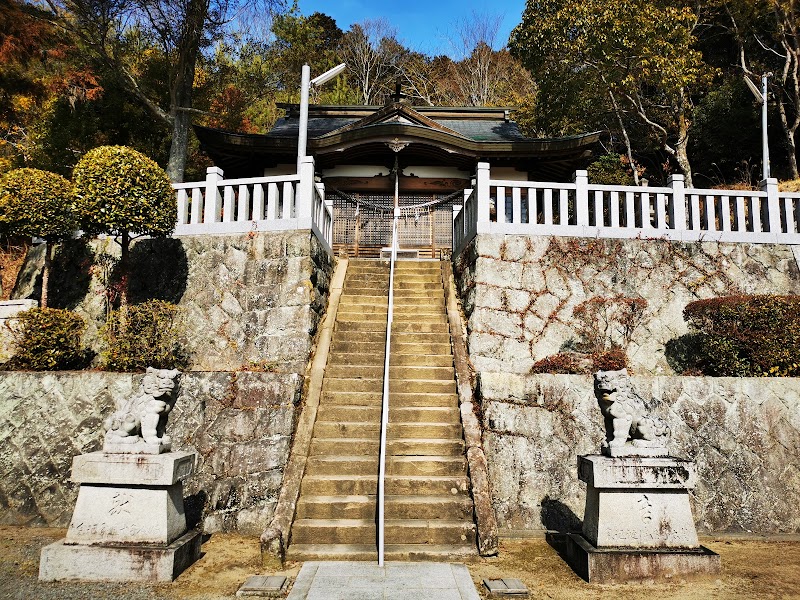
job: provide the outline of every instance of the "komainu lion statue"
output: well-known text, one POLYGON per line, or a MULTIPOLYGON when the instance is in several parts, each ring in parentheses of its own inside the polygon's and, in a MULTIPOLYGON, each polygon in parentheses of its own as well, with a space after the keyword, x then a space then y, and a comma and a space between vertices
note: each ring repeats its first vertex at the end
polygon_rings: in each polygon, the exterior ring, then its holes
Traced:
POLYGON ((138 392, 122 403, 114 413, 104 421, 105 433, 103 451, 107 453, 130 453, 157 454, 171 451, 171 439, 165 432, 168 416, 175 403, 177 383, 180 371, 148 367, 138 392))
POLYGON ((615 371, 600 371, 594 374, 594 390, 604 419, 606 439, 603 445, 603 453, 612 456, 662 456, 668 454, 666 447, 669 439, 670 431, 666 422, 659 417, 647 414, 644 400, 634 392, 626 369, 615 371))

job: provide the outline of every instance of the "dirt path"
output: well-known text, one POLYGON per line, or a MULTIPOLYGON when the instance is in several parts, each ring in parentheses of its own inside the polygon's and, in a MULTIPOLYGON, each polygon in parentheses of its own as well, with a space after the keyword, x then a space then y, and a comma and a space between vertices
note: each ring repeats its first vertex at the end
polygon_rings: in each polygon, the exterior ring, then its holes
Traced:
MULTIPOLYGON (((719 578, 687 583, 613 585, 609 586, 591 585, 578 578, 543 539, 501 540, 501 555, 469 566, 479 590, 482 578, 516 577, 529 587, 531 598, 569 600, 600 599, 611 600, 722 599, 779 599, 800 598, 800 541, 703 540, 704 544, 721 555, 723 572, 719 578)), ((237 589, 248 575, 259 573, 259 548, 257 539, 231 534, 215 534, 203 544, 203 557, 172 584, 148 586, 134 584, 42 583, 37 582, 39 553, 42 546, 63 537, 65 530, 34 528, 0 527, 0 599, 33 600, 233 600, 237 589)), ((299 570, 300 564, 290 564, 283 574, 293 578, 299 570)))

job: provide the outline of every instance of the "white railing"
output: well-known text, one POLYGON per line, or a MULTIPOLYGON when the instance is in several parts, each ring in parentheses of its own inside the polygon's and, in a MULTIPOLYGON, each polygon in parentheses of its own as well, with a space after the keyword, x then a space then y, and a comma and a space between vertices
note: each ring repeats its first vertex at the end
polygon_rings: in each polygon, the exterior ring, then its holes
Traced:
MULTIPOLYGON (((384 566, 385 534, 385 481, 386 469, 387 435, 389 412, 391 341, 393 319, 394 297, 393 289, 395 266, 398 248, 398 229, 399 209, 395 205, 392 228, 392 241, 390 259, 390 273, 388 293, 387 322, 385 346, 381 420, 379 455, 379 469, 377 507, 377 538, 378 560, 379 566, 384 566)), ((396 178, 395 187, 395 197, 398 192, 398 184, 396 178)))
POLYGON ((177 197, 178 216, 174 236, 191 235, 241 233, 260 231, 280 231, 302 229, 311 229, 329 251, 331 247, 333 223, 333 214, 331 205, 325 201, 324 185, 314 182, 314 158, 308 157, 301 162, 299 173, 293 175, 232 179, 224 180, 222 170, 217 167, 208 167, 206 181, 173 184, 177 197))
POLYGON ((577 171, 573 183, 552 183, 490 180, 488 163, 479 163, 474 192, 465 199, 464 208, 454 217, 453 254, 458 254, 477 233, 492 233, 614 238, 660 238, 685 241, 711 241, 800 244, 800 194, 779 193, 776 179, 767 179, 758 191, 702 189, 685 189, 683 175, 672 175, 668 187, 648 187, 593 185, 588 182, 586 171, 577 171))

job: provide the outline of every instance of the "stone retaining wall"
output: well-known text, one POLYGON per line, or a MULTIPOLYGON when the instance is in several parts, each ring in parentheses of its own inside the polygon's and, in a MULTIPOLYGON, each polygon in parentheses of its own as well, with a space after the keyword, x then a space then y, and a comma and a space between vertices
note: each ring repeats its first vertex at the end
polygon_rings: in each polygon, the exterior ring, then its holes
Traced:
MULTIPOLYGON (((699 483, 693 495, 693 511, 700 532, 748 532, 757 534, 800 533, 800 378, 717 378, 673 377, 633 377, 633 387, 641 397, 653 400, 653 412, 668 421, 672 431, 671 454, 696 461, 699 483)), ((585 485, 577 480, 576 455, 598 452, 603 437, 602 418, 594 396, 591 375, 523 375, 484 373, 479 377, 483 406, 484 442, 498 523, 501 529, 579 529, 585 501, 585 485)))
POLYGON ((623 240, 480 234, 474 239, 456 260, 456 274, 468 326, 470 358, 478 372, 499 372, 528 373, 533 363, 581 341, 573 311, 578 304, 593 297, 618 295, 644 298, 648 303, 643 323, 635 331, 627 353, 633 371, 642 374, 672 374, 671 358, 665 350, 667 343, 688 332, 681 313, 689 302, 702 298, 739 293, 800 294, 800 272, 796 249, 788 246, 723 243, 685 243, 662 240, 623 240))
MULTIPOLYGON (((185 491, 190 521, 202 519, 206 532, 229 531, 258 535, 270 523, 288 458, 304 378, 298 373, 221 372, 213 373, 188 372, 181 375, 179 396, 167 426, 176 450, 196 451, 199 455, 196 473, 188 481, 185 491)), ((68 481, 72 456, 102 448, 102 420, 114 410, 116 399, 125 398, 137 390, 143 375, 89 372, 24 373, 0 372, 0 524, 66 526, 69 522, 78 488, 68 481)))
MULTIPOLYGON (((303 373, 309 357, 314 333, 326 306, 332 259, 309 231, 280 232, 136 240, 131 247, 130 293, 132 302, 155 298, 176 303, 183 308, 186 319, 186 346, 191 358, 190 369, 202 371, 226 371, 265 362, 289 372, 303 373)), ((105 317, 104 257, 119 257, 119 246, 112 239, 99 239, 88 244, 80 239, 59 246, 51 278, 50 307, 74 309, 88 321, 86 343, 98 352, 103 351, 97 332, 105 317)), ((11 298, 38 298, 44 244, 30 250, 11 298)))
POLYGON ((671 450, 677 455, 697 460, 700 483, 695 493, 694 509, 699 528, 704 531, 800 532, 800 467, 800 379, 739 379, 672 376, 676 357, 670 355, 670 342, 689 332, 681 311, 692 300, 736 293, 800 294, 799 248, 775 245, 670 242, 665 240, 611 240, 480 234, 455 258, 456 276, 467 321, 469 355, 477 376, 477 399, 481 405, 484 442, 493 488, 493 501, 501 529, 578 528, 583 509, 585 486, 576 477, 576 455, 598 452, 603 437, 602 420, 594 398, 591 376, 530 374, 532 365, 538 360, 576 346, 581 328, 572 311, 578 304, 593 297, 621 295, 647 299, 648 309, 627 350, 635 386, 642 397, 654 399, 656 413, 668 420, 674 434, 671 450))

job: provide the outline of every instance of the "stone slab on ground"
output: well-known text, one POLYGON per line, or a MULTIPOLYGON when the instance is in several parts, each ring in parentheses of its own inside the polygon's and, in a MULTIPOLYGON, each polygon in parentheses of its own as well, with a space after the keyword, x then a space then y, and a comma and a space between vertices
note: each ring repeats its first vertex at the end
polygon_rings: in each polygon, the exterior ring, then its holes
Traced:
POLYGON ((580 534, 567 534, 563 548, 564 558, 577 575, 590 583, 608 584, 635 581, 679 581, 703 577, 718 576, 721 567, 719 555, 703 546, 693 549, 671 549, 667 550, 651 549, 598 548, 592 545, 580 534))
POLYGON ((299 573, 287 600, 480 600, 467 567, 463 564, 447 563, 389 562, 382 567, 374 563, 325 561, 327 562, 306 562, 299 573))
POLYGON ((200 557, 202 534, 197 530, 191 530, 167 546, 129 545, 104 546, 79 544, 67 545, 61 540, 42 548, 39 569, 39 581, 132 581, 153 583, 170 582, 200 557))
POLYGON ((248 578, 236 593, 236 597, 283 597, 285 593, 284 589, 288 578, 284 576, 272 576, 256 575, 248 578))

